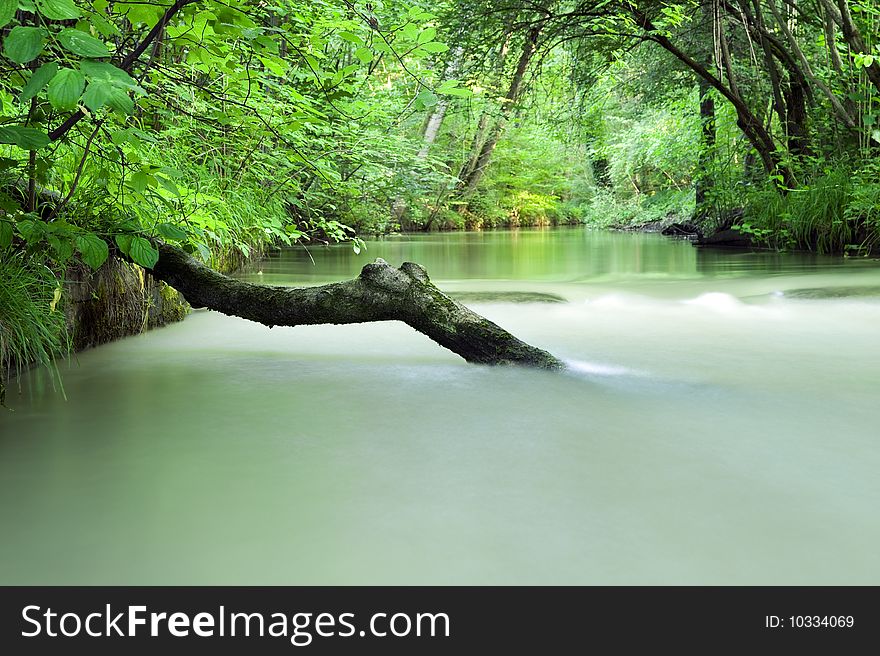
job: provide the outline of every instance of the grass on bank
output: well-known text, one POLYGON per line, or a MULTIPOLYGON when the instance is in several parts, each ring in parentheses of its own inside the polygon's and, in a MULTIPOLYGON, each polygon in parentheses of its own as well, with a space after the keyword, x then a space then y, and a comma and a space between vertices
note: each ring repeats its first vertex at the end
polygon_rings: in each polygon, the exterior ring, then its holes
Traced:
POLYGON ((810 250, 822 253, 844 253, 855 254, 875 252, 880 245, 880 177, 865 170, 853 173, 842 169, 831 169, 808 184, 785 193, 770 188, 752 192, 747 198, 741 230, 757 241, 772 248, 810 250))
MULTIPOLYGON (((5 388, 2 383, 7 377, 19 374, 23 368, 34 364, 48 366, 54 370, 54 359, 69 352, 69 343, 64 315, 59 304, 61 297, 61 283, 49 268, 22 252, 6 249, 0 252, 0 405, 5 399, 5 388)), ((59 380, 56 370, 55 380, 59 380)))

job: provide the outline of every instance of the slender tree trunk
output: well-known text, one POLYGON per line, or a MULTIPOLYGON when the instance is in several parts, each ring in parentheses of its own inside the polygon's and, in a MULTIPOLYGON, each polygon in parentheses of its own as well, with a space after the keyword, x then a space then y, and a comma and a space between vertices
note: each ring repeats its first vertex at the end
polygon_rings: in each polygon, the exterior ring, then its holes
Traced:
POLYGON ((531 28, 526 36, 522 51, 509 88, 504 98, 504 103, 501 109, 501 116, 491 129, 476 158, 472 169, 465 178, 461 180, 461 195, 465 196, 473 192, 480 181, 491 158, 492 154, 521 95, 526 72, 537 49, 538 38, 541 31, 541 25, 531 28))
POLYGON ((718 37, 724 74, 727 78, 728 85, 732 93, 741 99, 742 97, 737 84, 725 30, 724 25, 723 17, 718 15, 718 37))
POLYGON ((739 4, 747 23, 754 23, 757 27, 757 38, 759 42, 770 81, 773 97, 773 108, 777 115, 781 126, 787 131, 786 103, 783 97, 780 71, 773 56, 769 43, 764 35, 766 31, 761 8, 761 0, 751 0, 751 4, 755 7, 753 16, 748 0, 740 0, 739 4))
POLYGON ((803 81, 795 79, 790 80, 784 93, 785 97, 786 114, 785 118, 789 152, 798 157, 809 155, 811 151, 809 141, 807 124, 808 116, 806 107, 807 89, 803 81))
MULTIPOLYGON (((695 217, 705 216, 706 212, 705 208, 707 192, 714 187, 714 179, 712 172, 716 138, 715 105, 714 99, 711 94, 712 87, 706 80, 697 76, 701 130, 701 142, 698 163, 699 169, 695 181, 695 192, 696 210, 695 217)), ((715 4, 714 0, 701 0, 701 23, 699 27, 705 44, 714 46, 715 4)), ((713 47, 706 47, 700 54, 707 63, 711 62, 713 47)))
MULTIPOLYGON (((473 171, 485 140, 492 114, 488 109, 484 109, 480 116, 469 150, 469 155, 460 169, 458 177, 460 181, 468 178, 473 171)), ((500 83, 504 76, 504 71, 510 46, 511 32, 508 28, 501 42, 497 60, 497 77, 496 82, 500 83)))
POLYGON ((446 99, 439 100, 427 122, 423 135, 423 142, 422 146, 417 154, 417 158, 422 160, 426 159, 429 151, 436 139, 439 133, 446 115, 449 103, 446 99))
POLYGON ((393 320, 402 321, 472 363, 495 365, 508 364, 555 370, 563 369, 565 364, 547 352, 526 344, 508 332, 442 293, 430 280, 425 270, 417 264, 405 263, 398 269, 379 259, 365 267, 356 279, 321 286, 297 288, 257 285, 233 279, 216 272, 175 247, 158 243, 160 258, 150 273, 178 290, 193 307, 203 307, 263 324, 270 327, 329 324, 349 324, 393 320))
MULTIPOLYGON (((849 82, 849 75, 844 71, 844 67, 837 46, 837 34, 836 27, 837 23, 834 18, 836 8, 825 0, 823 0, 822 5, 824 9, 823 27, 826 47, 832 66, 845 89, 848 91, 852 88, 849 82)), ((844 95, 843 102, 845 107, 850 115, 856 114, 856 108, 848 93, 844 95)))
MULTIPOLYGON (((447 113, 450 102, 448 96, 441 96, 427 122, 423 134, 423 144, 416 156, 420 159, 426 159, 429 151, 438 136, 447 113)), ((452 54, 443 73, 443 81, 455 79, 461 65, 461 59, 463 55, 463 48, 457 47, 452 54)))
MULTIPOLYGON (((416 156, 418 160, 425 160, 440 131, 449 107, 449 97, 441 96, 428 119, 422 132, 423 142, 416 156)), ((461 58, 463 54, 463 48, 457 47, 448 62, 442 77, 443 81, 454 79, 461 64, 461 58)), ((392 220, 402 224, 407 210, 407 202, 399 195, 392 200, 391 211, 392 220)), ((424 227, 425 230, 430 230, 433 222, 433 214, 424 227)))
POLYGON ((700 99, 701 143, 699 162, 700 171, 695 184, 695 189, 697 212, 702 212, 706 201, 707 192, 714 187, 714 181, 712 173, 712 164, 716 141, 715 102, 711 95, 711 86, 703 78, 698 78, 700 99))
POLYGON ((486 140, 486 135, 490 119, 490 114, 485 110, 481 115, 469 151, 469 155, 459 174, 459 180, 465 180, 469 178, 475 169, 478 157, 486 140))

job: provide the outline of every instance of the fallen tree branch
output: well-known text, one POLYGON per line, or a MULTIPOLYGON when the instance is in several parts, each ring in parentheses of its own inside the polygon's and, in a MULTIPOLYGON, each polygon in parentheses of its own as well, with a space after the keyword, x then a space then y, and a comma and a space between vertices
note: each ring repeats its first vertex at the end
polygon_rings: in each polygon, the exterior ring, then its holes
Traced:
POLYGON ((271 327, 326 324, 347 324, 395 320, 402 321, 473 364, 513 364, 549 369, 563 369, 563 363, 549 353, 525 343, 497 325, 445 295, 430 280, 424 268, 408 261, 398 269, 379 259, 365 266, 356 279, 314 287, 283 287, 252 284, 225 276, 206 266, 178 248, 165 244, 157 244, 161 256, 150 273, 177 290, 195 307, 205 307, 226 314, 251 320, 271 327))

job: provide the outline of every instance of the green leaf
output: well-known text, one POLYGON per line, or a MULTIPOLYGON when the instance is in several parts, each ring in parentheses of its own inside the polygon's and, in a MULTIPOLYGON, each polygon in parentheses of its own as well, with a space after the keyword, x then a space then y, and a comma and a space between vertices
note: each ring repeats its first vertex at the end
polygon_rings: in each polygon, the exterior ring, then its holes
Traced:
POLYGON ((89 84, 82 98, 84 104, 92 111, 97 111, 107 103, 113 95, 114 89, 113 85, 103 80, 92 80, 89 84))
POLYGON ((21 126, 4 126, 0 128, 0 143, 14 144, 25 150, 35 150, 47 146, 50 142, 48 135, 40 129, 21 126))
POLYGON ((352 43, 359 46, 363 45, 363 40, 358 36, 350 32, 344 31, 339 33, 340 38, 344 40, 352 43))
POLYGON ((94 270, 98 269, 106 260, 109 254, 109 250, 107 244, 100 238, 93 234, 78 235, 75 240, 76 248, 81 255, 84 262, 94 270))
POLYGON ((55 75, 58 70, 58 65, 54 62, 48 62, 39 67, 31 76, 27 83, 23 88, 20 95, 20 102, 27 102, 37 95, 49 82, 55 75))
POLYGON ((69 110, 75 108, 83 92, 85 81, 83 74, 77 70, 67 68, 63 68, 53 77, 48 87, 48 98, 53 107, 58 110, 69 110))
POLYGON ((427 89, 420 92, 415 99, 416 108, 423 109, 431 107, 437 104, 438 100, 435 94, 427 89))
POLYGON ((36 221, 28 219, 17 222, 17 228, 19 233, 25 241, 31 244, 39 243, 43 238, 45 234, 45 227, 47 224, 41 221, 36 221))
POLYGON ((472 95, 471 91, 468 89, 459 87, 460 81, 456 80, 447 80, 442 82, 436 90, 436 93, 447 95, 462 97, 468 97, 472 95))
POLYGON ((18 0, 0 0, 0 28, 1 28, 8 24, 12 19, 14 17, 18 7, 18 0))
POLYGON ((81 15, 79 8, 74 4, 72 0, 37 0, 37 5, 40 14, 52 20, 67 20, 79 18, 81 15))
POLYGON ((129 186, 134 190, 141 193, 145 191, 148 186, 155 186, 156 182, 155 177, 143 171, 135 171, 130 177, 129 182, 129 186))
POLYGON ((104 62, 85 60, 80 63, 80 70, 91 80, 100 80, 113 83, 118 86, 133 89, 139 88, 136 82, 128 73, 112 64, 104 62))
POLYGON ((5 221, 0 221, 0 249, 5 249, 11 245, 13 236, 13 229, 11 224, 5 221))
POLYGON ((431 40, 436 36, 437 32, 436 28, 430 27, 419 33, 417 42, 420 45, 433 41, 431 40))
POLYGON ((447 88, 442 90, 438 90, 438 93, 451 96, 460 97, 469 97, 473 94, 470 89, 457 87, 447 88))
POLYGON ((188 238, 188 234, 183 229, 171 223, 162 223, 157 226, 159 234, 166 239, 174 241, 182 241, 188 238))
POLYGON ((65 238, 54 235, 48 235, 48 241, 54 253, 54 258, 56 262, 63 263, 70 259, 73 253, 73 244, 69 238, 65 238))
POLYGON ((126 18, 133 24, 143 23, 152 28, 159 20, 163 13, 163 7, 149 4, 127 6, 126 18))
POLYGON ((117 234, 114 239, 121 252, 128 256, 130 252, 131 243, 134 235, 123 233, 121 234, 117 234))
POLYGON ((133 261, 145 268, 152 268, 158 260, 159 256, 158 250, 148 240, 140 236, 136 236, 132 238, 129 250, 129 254, 133 261))
POLYGON ((20 64, 28 63, 37 57, 42 50, 46 34, 45 30, 35 27, 15 26, 6 37, 3 45, 5 55, 14 62, 20 64))
POLYGON ((427 42, 419 46, 421 49, 429 53, 440 53, 449 50, 449 46, 443 43, 439 42, 427 42))
POLYGON ((403 26, 400 32, 402 37, 408 40, 412 40, 416 39, 419 33, 419 26, 414 23, 410 22, 403 26))
POLYGON ((64 48, 73 53, 83 57, 92 58, 96 58, 109 57, 111 54, 103 42, 80 30, 72 28, 68 28, 61 31, 58 35, 58 39, 64 48))
POLYGON ((114 88, 109 98, 106 102, 107 106, 123 115, 132 115, 134 108, 134 103, 126 91, 116 88, 114 88))
POLYGON ((164 176, 156 176, 160 186, 175 197, 180 197, 180 191, 176 184, 170 179, 164 176))
POLYGON ((372 61, 374 56, 373 52, 370 48, 364 47, 360 47, 355 51, 354 55, 361 63, 366 64, 372 61))
MULTIPOLYGON (((21 203, 16 199, 3 192, 0 192, 0 210, 4 211, 8 214, 14 213, 21 209, 21 203)), ((0 163, 7 164, 11 162, 17 164, 16 160, 5 158, 0 158, 0 163)), ((7 166, 3 168, 10 168, 7 166)))

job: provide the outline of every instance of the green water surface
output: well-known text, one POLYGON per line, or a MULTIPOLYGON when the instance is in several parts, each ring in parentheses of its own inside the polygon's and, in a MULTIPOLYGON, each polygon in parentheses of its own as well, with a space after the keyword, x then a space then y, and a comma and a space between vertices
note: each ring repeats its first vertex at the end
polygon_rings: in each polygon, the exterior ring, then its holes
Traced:
POLYGON ((358 256, 347 247, 290 249, 242 272, 245 279, 272 284, 313 284, 350 277, 372 258, 421 262, 438 285, 521 337, 569 361, 568 374, 471 366, 401 323, 271 329, 207 311, 194 312, 185 322, 77 355, 62 371, 66 401, 39 370, 10 387, 10 411, 0 415, 0 584, 414 584, 491 583, 686 584, 880 584, 880 433, 876 400, 880 385, 880 269, 875 261, 788 254, 705 251, 657 236, 562 229, 405 236, 373 242, 358 256))

